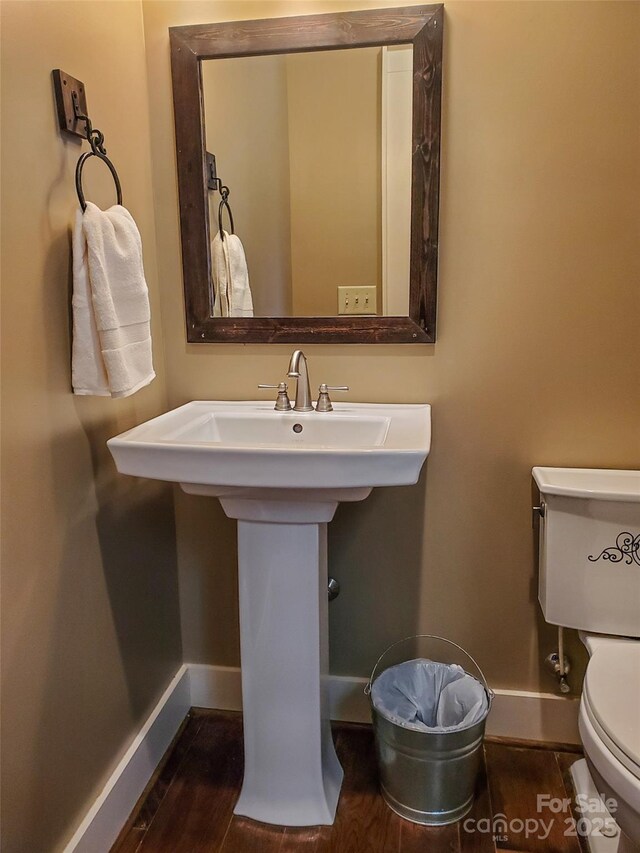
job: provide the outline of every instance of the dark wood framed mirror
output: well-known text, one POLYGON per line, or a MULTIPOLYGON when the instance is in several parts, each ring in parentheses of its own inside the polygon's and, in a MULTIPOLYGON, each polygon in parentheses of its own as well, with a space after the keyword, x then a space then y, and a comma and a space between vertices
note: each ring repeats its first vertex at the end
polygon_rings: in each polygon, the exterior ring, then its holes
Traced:
MULTIPOLYGON (((170 29, 170 36, 187 338, 188 342, 279 343, 434 343, 436 336, 436 315, 443 25, 443 5, 433 5, 175 27, 170 29), (398 45, 412 45, 412 63, 409 67, 411 148, 407 156, 410 174, 410 198, 407 202, 407 240, 410 244, 405 316, 356 315, 316 316, 214 316, 212 276, 210 211, 202 61, 250 57, 266 57, 398 45)), ((324 173, 319 162, 315 193, 331 193, 331 176, 324 173)), ((224 179, 223 164, 218 163, 218 172, 224 179)), ((250 141, 258 150, 260 137, 250 141)), ((342 282, 330 281, 331 289, 342 282)))

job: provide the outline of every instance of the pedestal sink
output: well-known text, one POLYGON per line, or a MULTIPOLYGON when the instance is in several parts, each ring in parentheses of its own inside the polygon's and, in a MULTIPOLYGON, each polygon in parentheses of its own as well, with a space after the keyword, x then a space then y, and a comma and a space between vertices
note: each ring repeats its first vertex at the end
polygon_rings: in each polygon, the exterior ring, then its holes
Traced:
POLYGON ((276 412, 270 403, 196 401, 164 414, 107 442, 120 473, 177 482, 188 493, 219 497, 227 516, 238 519, 238 548, 245 775, 235 813, 268 823, 297 826, 333 823, 343 775, 331 738, 326 691, 328 664, 327 609, 327 529, 339 502, 364 500, 373 487, 415 484, 430 448, 430 406, 420 405, 335 404, 335 412, 276 412))

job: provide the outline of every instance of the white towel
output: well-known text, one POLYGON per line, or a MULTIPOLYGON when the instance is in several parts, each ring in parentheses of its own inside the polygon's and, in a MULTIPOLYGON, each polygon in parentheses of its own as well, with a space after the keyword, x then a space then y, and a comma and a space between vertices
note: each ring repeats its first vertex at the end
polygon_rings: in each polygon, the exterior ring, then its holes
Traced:
POLYGON ((73 240, 73 326, 72 381, 74 394, 126 397, 150 383, 156 375, 153 369, 148 290, 144 275, 140 234, 130 213, 120 204, 103 211, 89 201, 85 212, 77 211, 73 240))
POLYGON ((212 272, 214 295, 214 317, 253 317, 254 313, 247 266, 243 245, 237 236, 223 231, 224 240, 218 232, 212 242, 212 272))
POLYGON ((226 253, 224 249, 224 242, 221 238, 218 231, 213 240, 211 246, 212 274, 214 296, 213 317, 229 317, 229 285, 227 271, 227 262, 226 253))

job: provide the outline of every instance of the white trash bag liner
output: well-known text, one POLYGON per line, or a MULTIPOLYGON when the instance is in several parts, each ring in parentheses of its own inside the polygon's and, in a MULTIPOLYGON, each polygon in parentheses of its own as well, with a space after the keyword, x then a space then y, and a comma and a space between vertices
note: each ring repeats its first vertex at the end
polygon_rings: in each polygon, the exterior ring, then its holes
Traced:
POLYGON ((457 664, 445 664, 422 658, 402 662, 383 671, 374 681, 371 688, 371 701, 378 712, 391 722, 408 729, 433 733, 443 733, 468 728, 486 717, 489 710, 489 700, 484 686, 457 664))

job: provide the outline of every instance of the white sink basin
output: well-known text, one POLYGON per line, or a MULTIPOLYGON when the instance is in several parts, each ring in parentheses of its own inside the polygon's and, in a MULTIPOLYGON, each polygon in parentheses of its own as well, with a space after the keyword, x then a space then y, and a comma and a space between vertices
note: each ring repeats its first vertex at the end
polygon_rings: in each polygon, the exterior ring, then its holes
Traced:
POLYGON ((266 414, 261 410, 235 411, 229 412, 209 409, 203 414, 176 430, 170 440, 203 442, 237 446, 288 448, 312 447, 323 448, 339 447, 353 448, 383 445, 389 426, 389 417, 330 413, 320 414, 301 423, 289 413, 274 412, 271 406, 266 414))
POLYGON ((218 496, 227 515, 238 520, 238 561, 245 767, 243 787, 234 812, 264 822, 295 827, 333 823, 343 774, 334 749, 327 712, 328 631, 327 600, 327 528, 339 501, 364 500, 373 487, 415 484, 430 448, 430 409, 429 405, 336 404, 333 413, 275 412, 272 403, 200 401, 187 404, 107 441, 120 473, 178 482, 189 493, 218 496))
POLYGON ((189 485, 279 489, 334 489, 412 484, 416 482, 430 447, 430 405, 336 404, 333 413, 276 413, 272 403, 198 401, 189 403, 109 440, 108 445, 121 473, 182 483, 190 491, 189 485))

